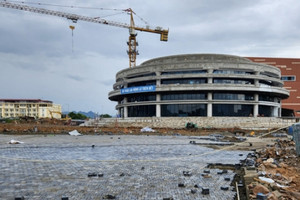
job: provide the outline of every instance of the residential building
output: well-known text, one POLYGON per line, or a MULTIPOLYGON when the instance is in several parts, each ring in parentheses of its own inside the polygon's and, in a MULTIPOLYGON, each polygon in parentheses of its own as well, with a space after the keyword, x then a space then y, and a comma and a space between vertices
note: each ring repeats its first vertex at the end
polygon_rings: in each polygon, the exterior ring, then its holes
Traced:
POLYGON ((61 117, 61 105, 57 104, 53 104, 53 102, 52 101, 37 99, 0 99, 0 118, 12 118, 23 117, 28 116, 26 117, 43 118, 53 118, 60 119, 61 117))

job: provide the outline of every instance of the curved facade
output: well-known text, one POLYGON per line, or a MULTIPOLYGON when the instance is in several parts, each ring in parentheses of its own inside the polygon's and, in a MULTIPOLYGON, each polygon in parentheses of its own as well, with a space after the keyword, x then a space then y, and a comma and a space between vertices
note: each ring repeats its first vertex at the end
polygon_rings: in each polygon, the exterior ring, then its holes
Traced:
POLYGON ((253 116, 277 117, 281 115, 281 100, 289 97, 289 92, 283 88, 283 83, 280 78, 281 74, 278 68, 264 64, 255 63, 248 59, 236 56, 215 54, 190 54, 186 55, 178 55, 158 58, 149 60, 134 68, 129 68, 118 72, 116 76, 116 82, 113 86, 114 90, 109 93, 109 99, 119 103, 116 107, 121 117, 173 117, 196 116, 206 117, 223 116, 242 116, 246 117, 253 116))

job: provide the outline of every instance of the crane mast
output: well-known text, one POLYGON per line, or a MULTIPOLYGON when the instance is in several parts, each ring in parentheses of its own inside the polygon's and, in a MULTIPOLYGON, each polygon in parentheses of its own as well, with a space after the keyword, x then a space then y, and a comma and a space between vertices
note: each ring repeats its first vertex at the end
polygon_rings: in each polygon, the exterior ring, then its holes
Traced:
POLYGON ((42 14, 55 16, 64 18, 74 21, 72 22, 77 22, 78 20, 95 23, 108 25, 117 27, 129 29, 129 41, 127 42, 128 46, 129 65, 130 68, 136 66, 136 57, 138 54, 137 48, 138 44, 136 40, 137 35, 134 31, 140 31, 153 33, 160 34, 160 41, 168 41, 168 34, 169 30, 158 27, 155 28, 135 26, 133 14, 135 14, 131 8, 123 10, 130 14, 130 24, 122 23, 108 20, 97 17, 91 17, 85 16, 69 13, 58 11, 41 8, 25 5, 13 3, 6 1, 0 1, 0 7, 15 9, 25 11, 42 14))

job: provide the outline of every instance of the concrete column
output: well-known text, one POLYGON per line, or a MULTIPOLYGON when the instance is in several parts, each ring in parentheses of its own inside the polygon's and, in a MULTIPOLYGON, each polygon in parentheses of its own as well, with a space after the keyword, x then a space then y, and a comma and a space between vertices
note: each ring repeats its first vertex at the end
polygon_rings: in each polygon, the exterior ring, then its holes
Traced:
POLYGON ((281 114, 282 110, 281 107, 278 107, 278 117, 279 117, 283 116, 281 114))
MULTIPOLYGON (((208 83, 211 84, 213 83, 213 78, 211 77, 208 78, 208 83)), ((208 69, 208 73, 211 74, 213 73, 213 69, 208 69)))
POLYGON ((259 108, 258 104, 259 100, 259 95, 258 94, 254 94, 254 101, 257 103, 254 104, 253 113, 253 117, 257 117, 259 113, 259 108))
POLYGON ((161 84, 161 77, 160 79, 161 72, 156 72, 157 79, 156 80, 156 86, 160 86, 161 84))
POLYGON ((161 117, 161 105, 160 104, 156 104, 156 117, 161 117))
POLYGON ((128 107, 126 106, 124 106, 124 118, 128 118, 128 107))
POLYGON ((207 95, 208 102, 207 107, 207 117, 212 117, 212 94, 210 91, 207 95))
MULTIPOLYGON (((259 80, 255 79, 254 81, 254 85, 258 87, 259 87, 259 80)), ((255 75, 258 76, 260 75, 260 72, 256 72, 255 75)))
POLYGON ((156 86, 160 86, 161 84, 161 80, 160 79, 156 79, 156 86))
MULTIPOLYGON (((124 118, 127 118, 128 116, 128 107, 126 106, 124 106, 124 118)), ((127 104, 127 97, 124 97, 124 104, 127 104)))
POLYGON ((207 106, 207 117, 212 117, 212 103, 208 103, 207 106))
POLYGON ((259 100, 259 95, 258 94, 254 94, 254 101, 258 102, 259 100))
POLYGON ((273 107, 272 116, 274 117, 278 117, 279 115, 279 107, 275 106, 273 107))
POLYGON ((161 99, 161 95, 160 94, 156 94, 156 117, 161 117, 161 105, 159 103, 161 99))
POLYGON ((253 113, 253 117, 257 117, 259 113, 259 107, 257 103, 255 105, 254 103, 253 113))

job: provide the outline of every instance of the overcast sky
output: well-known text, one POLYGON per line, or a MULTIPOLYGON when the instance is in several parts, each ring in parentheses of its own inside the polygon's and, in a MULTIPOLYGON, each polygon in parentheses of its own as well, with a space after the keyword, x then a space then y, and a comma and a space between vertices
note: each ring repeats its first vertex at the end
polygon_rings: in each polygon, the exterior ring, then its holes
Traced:
MULTIPOLYGON (((115 81, 115 74, 119 71, 128 67, 127 42, 129 34, 127 29, 82 21, 78 21, 75 25, 72 51, 72 35, 69 26, 74 24, 67 19, 51 16, 38 14, 0 7, 0 98, 25 98, 49 100, 62 105, 64 111, 92 111, 100 113, 107 113, 113 115, 117 113, 115 109, 116 103, 108 100, 108 95, 115 81)), ((39 7, 93 17, 102 17, 108 20, 129 23, 129 15, 122 13, 119 9, 133 8, 137 15, 154 27, 159 26, 169 30, 169 42, 163 42, 159 41, 159 35, 145 32, 138 32, 137 39, 139 43, 138 49, 140 54, 137 58, 137 65, 149 59, 159 57, 179 54, 204 53, 230 54, 240 56, 275 57, 286 57, 299 58, 300 52, 300 0, 161 0, 110 0, 92 1, 66 0, 62 1, 54 0, 21 0, 25 2, 35 2, 73 6, 77 8, 50 6, 43 5, 39 7), (81 9, 76 7, 102 8, 117 9, 119 10, 87 9, 81 9)), ((144 22, 135 17, 136 25, 145 26, 144 22)))

